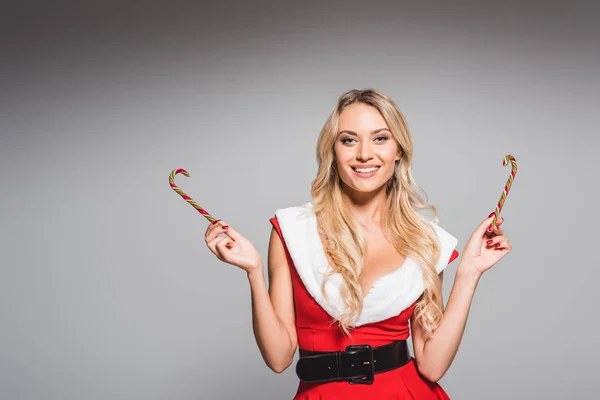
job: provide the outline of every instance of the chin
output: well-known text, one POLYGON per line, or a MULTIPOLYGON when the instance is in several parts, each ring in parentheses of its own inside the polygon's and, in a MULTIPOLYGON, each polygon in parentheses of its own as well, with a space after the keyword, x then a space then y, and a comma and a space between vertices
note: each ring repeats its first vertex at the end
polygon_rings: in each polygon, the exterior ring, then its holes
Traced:
POLYGON ((365 184, 365 183, 361 184, 357 184, 351 180, 349 180, 350 184, 346 182, 349 181, 342 180, 344 187, 358 193, 371 193, 376 192, 380 190, 385 187, 385 183, 375 182, 365 184))

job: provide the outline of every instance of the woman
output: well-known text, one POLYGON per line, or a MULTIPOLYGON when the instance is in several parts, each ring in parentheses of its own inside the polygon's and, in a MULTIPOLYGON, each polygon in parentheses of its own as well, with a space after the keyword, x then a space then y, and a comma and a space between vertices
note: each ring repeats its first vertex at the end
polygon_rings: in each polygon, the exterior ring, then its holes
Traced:
POLYGON ((296 372, 300 380, 295 399, 449 399, 437 382, 448 370, 458 350, 475 290, 481 275, 506 255, 512 248, 500 227, 503 217, 491 230, 492 214, 479 225, 464 248, 448 303, 444 310, 441 288, 444 268, 458 256, 456 239, 439 226, 435 207, 425 204, 416 191, 411 169, 413 152, 411 137, 404 118, 394 101, 379 90, 351 90, 341 96, 321 132, 317 146, 318 174, 312 185, 312 202, 296 207, 278 209, 270 220, 273 225, 268 252, 269 286, 267 290, 260 254, 250 242, 231 227, 211 225, 206 232, 206 245, 220 260, 246 270, 251 287, 254 333, 265 363, 278 374, 291 365, 296 349, 301 350, 296 372), (409 354, 407 340, 412 335, 414 357, 409 354), (424 209, 433 212, 434 222, 424 217, 424 209))

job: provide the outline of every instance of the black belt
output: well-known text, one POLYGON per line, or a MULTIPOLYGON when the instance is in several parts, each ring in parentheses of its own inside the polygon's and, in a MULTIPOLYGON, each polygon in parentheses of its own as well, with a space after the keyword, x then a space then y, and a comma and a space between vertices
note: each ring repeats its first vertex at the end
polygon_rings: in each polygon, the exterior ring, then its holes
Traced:
POLYGON ((374 375, 401 367, 409 362, 411 358, 406 340, 399 340, 386 345, 373 348, 369 345, 353 345, 346 347, 345 351, 325 352, 309 351, 300 349, 300 358, 296 365, 296 373, 300 380, 307 382, 322 382, 347 381, 351 384, 373 384, 374 375))

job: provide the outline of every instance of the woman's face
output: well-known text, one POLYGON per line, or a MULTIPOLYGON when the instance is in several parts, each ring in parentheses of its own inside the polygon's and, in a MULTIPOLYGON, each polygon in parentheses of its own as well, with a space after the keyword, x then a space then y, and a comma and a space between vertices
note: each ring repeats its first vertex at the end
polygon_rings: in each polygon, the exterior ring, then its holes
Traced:
POLYGON ((396 160, 400 160, 401 154, 395 141, 392 136, 384 119, 376 108, 362 103, 353 103, 345 108, 340 115, 338 125, 338 131, 334 148, 339 175, 346 188, 358 192, 374 192, 385 186, 393 174, 396 160))

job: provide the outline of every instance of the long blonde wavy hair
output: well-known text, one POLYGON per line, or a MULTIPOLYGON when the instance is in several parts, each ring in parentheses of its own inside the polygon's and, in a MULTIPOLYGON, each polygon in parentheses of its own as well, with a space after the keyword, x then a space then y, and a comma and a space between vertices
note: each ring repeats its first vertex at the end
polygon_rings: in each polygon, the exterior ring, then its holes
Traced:
MULTIPOLYGON (((423 190, 413 179, 411 169, 413 146, 411 137, 405 118, 394 101, 376 88, 350 91, 340 96, 335 107, 321 130, 317 144, 318 173, 311 186, 311 190, 319 234, 323 242, 323 246, 332 268, 325 281, 334 273, 339 273, 345 282, 340 292, 346 307, 338 319, 341 329, 349 336, 351 324, 361 315, 363 304, 362 291, 358 279, 361 273, 366 252, 366 242, 360 227, 345 205, 340 178, 338 173, 334 147, 337 135, 339 116, 348 105, 359 102, 376 108, 385 120, 392 135, 402 153, 402 158, 396 162, 392 178, 387 182, 385 206, 381 214, 381 224, 383 233, 401 255, 409 256, 422 265, 425 289, 415 308, 415 318, 424 328, 428 337, 439 326, 442 316, 442 293, 441 280, 435 269, 440 252, 440 246, 433 228, 417 210, 432 210, 435 223, 439 223, 436 208, 426 204, 415 189, 423 190)), ((326 295, 324 282, 321 290, 326 295)))

